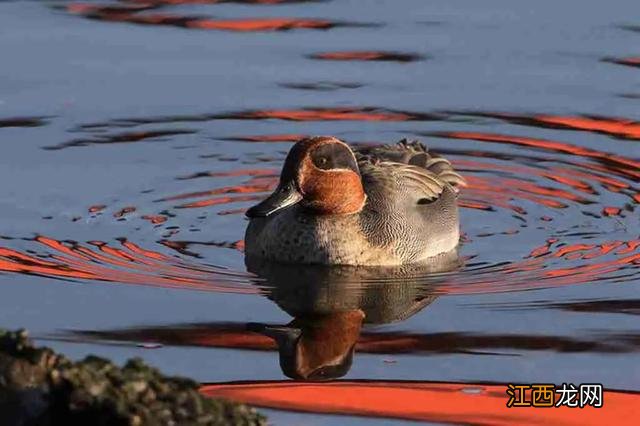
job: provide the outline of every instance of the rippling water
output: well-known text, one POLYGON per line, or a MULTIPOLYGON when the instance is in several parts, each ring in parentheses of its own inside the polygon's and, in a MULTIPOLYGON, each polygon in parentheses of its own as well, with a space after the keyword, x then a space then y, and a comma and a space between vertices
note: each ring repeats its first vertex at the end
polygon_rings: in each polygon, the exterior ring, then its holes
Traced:
MULTIPOLYGON (((38 338, 73 356, 94 352, 118 359, 139 355, 166 370, 214 383, 252 380, 259 388, 276 389, 283 378, 366 380, 373 387, 386 389, 383 398, 402 398, 396 388, 407 380, 419 381, 420 393, 405 396, 411 401, 434 398, 442 412, 416 414, 410 406, 371 411, 377 400, 344 408, 305 400, 268 399, 252 388, 211 386, 210 390, 274 408, 431 421, 472 421, 479 413, 454 413, 459 391, 439 401, 436 382, 457 383, 600 382, 610 389, 640 392, 639 348, 640 230, 640 132, 637 42, 640 6, 631 1, 607 5, 543 2, 535 7, 497 2, 422 2, 131 0, 116 2, 0 2, 0 144, 0 212, 0 326, 29 326, 38 338), (376 269, 277 268, 243 264, 244 210, 273 190, 290 143, 313 134, 332 134, 356 146, 389 143, 406 137, 419 139, 454 162, 469 183, 460 196, 462 236, 459 259, 442 259, 424 268, 376 269)), ((303 414, 270 413, 282 423, 307 421, 303 414)), ((317 422, 343 424, 339 418, 320 416, 317 422)), ((343 392, 316 384, 312 392, 343 392)), ((487 387, 486 404, 500 399, 487 387)), ((606 414, 624 420, 619 411, 606 414)))

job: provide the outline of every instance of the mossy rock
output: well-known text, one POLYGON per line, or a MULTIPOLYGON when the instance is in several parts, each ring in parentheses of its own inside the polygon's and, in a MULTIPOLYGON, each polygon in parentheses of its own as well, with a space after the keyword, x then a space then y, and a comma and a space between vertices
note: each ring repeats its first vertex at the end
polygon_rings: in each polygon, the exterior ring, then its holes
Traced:
POLYGON ((103 358, 90 356, 79 362, 74 362, 46 347, 35 348, 25 331, 9 332, 0 329, 0 424, 4 426, 42 426, 65 425, 127 426, 202 425, 266 425, 266 419, 254 409, 242 404, 208 398, 198 393, 198 383, 188 379, 165 376, 139 359, 131 359, 122 368, 103 358))

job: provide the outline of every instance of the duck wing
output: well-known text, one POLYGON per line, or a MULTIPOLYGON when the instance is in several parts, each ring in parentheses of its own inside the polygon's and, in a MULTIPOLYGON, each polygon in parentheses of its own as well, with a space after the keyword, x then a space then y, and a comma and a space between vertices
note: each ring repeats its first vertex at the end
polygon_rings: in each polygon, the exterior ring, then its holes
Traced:
POLYGON ((364 236, 375 246, 385 247, 406 263, 422 260, 452 250, 459 242, 459 222, 456 195, 459 188, 465 184, 464 179, 453 168, 449 161, 432 153, 421 143, 404 140, 394 145, 371 147, 356 150, 356 157, 367 197, 367 201, 360 215, 360 221, 364 236))
POLYGON ((365 181, 375 180, 378 184, 385 182, 417 195, 420 200, 431 201, 437 199, 447 186, 457 193, 460 187, 466 185, 464 178, 455 171, 450 161, 429 151, 425 145, 417 141, 409 141, 404 139, 395 144, 371 147, 367 147, 356 150, 356 157, 365 181))

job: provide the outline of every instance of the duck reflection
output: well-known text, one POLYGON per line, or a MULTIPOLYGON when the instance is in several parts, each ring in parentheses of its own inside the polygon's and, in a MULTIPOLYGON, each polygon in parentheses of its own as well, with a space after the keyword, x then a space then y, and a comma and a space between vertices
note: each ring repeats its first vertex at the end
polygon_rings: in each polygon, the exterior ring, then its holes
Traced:
POLYGON ((273 338, 277 342, 280 358, 280 365, 284 374, 291 378, 301 380, 326 380, 344 376, 351 367, 356 344, 365 315, 361 310, 345 311, 331 314, 302 316, 283 326, 276 326, 257 324, 250 324, 249 329, 273 338))
POLYGON ((462 262, 455 251, 431 259, 428 263, 390 267, 317 266, 313 265, 284 265, 246 259, 247 269, 264 280, 261 284, 267 287, 267 297, 295 319, 285 325, 275 325, 256 323, 249 324, 247 329, 269 337, 275 341, 278 347, 281 370, 291 379, 316 381, 329 380, 344 376, 350 370, 361 329, 365 324, 385 324, 405 320, 421 310, 436 299, 430 290, 434 281, 442 280, 440 273, 456 270, 462 262))

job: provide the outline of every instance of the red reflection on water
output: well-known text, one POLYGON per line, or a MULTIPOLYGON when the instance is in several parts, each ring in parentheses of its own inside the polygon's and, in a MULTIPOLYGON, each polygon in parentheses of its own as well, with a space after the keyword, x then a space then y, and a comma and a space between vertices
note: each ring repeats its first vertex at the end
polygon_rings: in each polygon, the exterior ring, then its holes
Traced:
POLYGON ((185 254, 191 256, 198 257, 200 256, 188 250, 190 246, 196 246, 196 245, 213 247, 224 248, 235 250, 240 252, 244 252, 245 245, 244 240, 232 241, 209 241, 205 242, 201 241, 177 241, 161 240, 159 243, 176 251, 182 254, 185 254))
POLYGON ((184 289, 246 293, 258 293, 258 288, 246 285, 248 275, 210 266, 191 264, 155 251, 143 249, 130 241, 120 240, 120 247, 113 247, 102 241, 92 241, 84 245, 77 243, 67 243, 43 236, 38 236, 33 241, 51 250, 45 259, 5 247, 0 247, 0 271, 14 272, 70 279, 82 279, 149 286, 184 289))
POLYGON ((226 215, 241 215, 245 213, 247 209, 248 208, 240 208, 238 209, 232 209, 224 210, 217 212, 217 215, 225 216, 226 215))
POLYGON ((151 223, 154 224, 161 224, 167 221, 168 217, 161 215, 146 215, 142 216, 142 219, 147 220, 151 223))
POLYGON ((640 411, 640 393, 605 389, 602 409, 589 406, 580 409, 565 407, 543 409, 531 407, 507 408, 506 384, 443 383, 410 381, 338 381, 323 383, 280 381, 211 384, 202 386, 201 392, 208 396, 228 399, 262 407, 325 414, 335 414, 458 424, 491 424, 496 425, 537 424, 590 425, 612 424, 627 425, 635 424, 640 411))
MULTIPOLYGON (((181 194, 167 197, 157 201, 171 201, 198 198, 209 197, 213 195, 219 195, 216 197, 181 204, 174 207, 178 208, 198 208, 238 202, 260 201, 266 195, 218 196, 226 194, 262 194, 271 191, 277 183, 278 177, 271 177, 265 178, 260 174, 255 174, 256 177, 243 184, 225 187, 204 191, 181 194)), ((270 176, 274 172, 270 172, 270 176)))
POLYGON ((336 107, 332 108, 320 107, 310 107, 294 109, 265 109, 234 111, 221 113, 184 115, 164 116, 137 118, 123 118, 101 122, 89 123, 77 126, 74 130, 81 131, 94 131, 106 129, 117 129, 156 124, 172 124, 192 122, 204 122, 216 120, 272 120, 301 121, 419 121, 442 120, 445 116, 438 114, 386 109, 386 108, 364 106, 366 107, 336 107))
POLYGON ((477 199, 486 200, 490 200, 492 205, 510 209, 516 211, 517 213, 524 214, 523 210, 517 206, 508 203, 514 199, 522 199, 534 202, 541 205, 552 208, 564 208, 568 205, 556 199, 562 199, 581 202, 586 202, 587 200, 569 192, 557 189, 543 187, 533 183, 522 180, 501 178, 487 178, 475 176, 471 176, 466 179, 468 185, 463 196, 463 201, 468 197, 473 203, 477 199), (544 198, 547 196, 555 198, 544 198))
POLYGON ((112 215, 116 218, 121 218, 125 216, 130 213, 132 213, 136 211, 136 207, 131 206, 127 206, 116 212, 112 215))
POLYGON ((66 6, 66 10, 70 13, 75 14, 87 14, 103 12, 103 13, 120 14, 124 14, 151 9, 155 7, 151 2, 143 1, 132 4, 123 3, 110 5, 99 5, 91 3, 73 3, 66 6))
POLYGON ((361 26, 365 24, 331 21, 325 19, 274 17, 243 19, 219 19, 197 16, 190 16, 168 13, 146 13, 150 10, 167 5, 194 2, 168 2, 151 0, 131 4, 103 5, 98 5, 87 3, 76 3, 68 5, 65 9, 72 14, 81 15, 90 19, 148 25, 159 25, 174 26, 193 29, 231 31, 238 32, 251 32, 282 31, 296 29, 328 29, 339 26, 361 26))
MULTIPOLYGON (((494 162, 486 162, 474 160, 456 159, 455 162, 456 167, 474 171, 483 171, 488 169, 503 172, 508 172, 516 176, 528 177, 535 176, 551 180, 568 186, 578 191, 592 195, 596 193, 592 186, 587 180, 599 178, 590 174, 582 173, 576 170, 568 168, 552 167, 548 167, 544 169, 533 167, 519 165, 515 166, 498 164, 494 162), (579 176, 581 179, 574 178, 579 176)), ((607 182, 612 184, 619 185, 624 188, 629 187, 626 183, 609 178, 602 178, 607 182)), ((571 195, 567 198, 577 200, 574 195, 571 195)))
POLYGON ((507 113, 485 112, 462 112, 459 114, 472 116, 493 118, 528 126, 570 130, 578 130, 606 134, 617 138, 638 140, 640 137, 640 123, 629 119, 622 118, 595 116, 560 116, 544 114, 532 115, 522 115, 507 113))
POLYGON ((223 204, 233 203, 238 202, 250 202, 248 201, 256 202, 262 200, 265 196, 239 196, 235 197, 221 197, 203 200, 187 203, 176 206, 176 208, 197 208, 208 207, 223 204))
POLYGON ((88 212, 91 213, 96 213, 100 212, 106 208, 108 206, 104 205, 93 205, 88 208, 88 212))
POLYGON ((569 129, 590 131, 607 134, 621 138, 634 139, 640 139, 640 123, 630 120, 609 118, 587 117, 567 117, 543 115, 533 116, 533 119, 541 123, 569 129))
POLYGON ((277 119, 293 121, 406 121, 422 119, 427 117, 420 114, 388 110, 377 108, 367 108, 344 107, 340 108, 316 108, 281 110, 259 110, 228 114, 226 118, 247 119, 277 119))
POLYGON ((159 139, 170 136, 185 135, 196 133, 194 130, 182 129, 177 129, 173 130, 162 130, 129 132, 96 136, 95 138, 81 139, 76 139, 56 145, 43 147, 43 149, 51 151, 74 147, 81 147, 93 145, 108 144, 131 143, 145 141, 151 139, 159 139))
MULTIPOLYGON (((633 203, 640 203, 640 195, 632 183, 640 181, 639 160, 550 140, 475 132, 440 132, 437 136, 455 139, 470 139, 482 142, 513 145, 571 155, 542 165, 533 163, 499 162, 489 153, 451 158, 457 168, 472 172, 467 176, 469 187, 462 192, 461 207, 489 211, 501 208, 512 210, 522 222, 527 213, 517 201, 527 201, 552 209, 559 209, 575 204, 586 205, 592 203, 600 216, 624 216, 629 207, 604 206, 597 204, 600 187, 629 196, 633 203)), ((637 245, 634 241, 605 241, 598 244, 568 245, 550 238, 544 246, 531 249, 529 257, 519 260, 511 259, 482 273, 456 273, 437 289, 443 294, 490 292, 573 284, 610 278, 614 273, 639 265, 637 245)), ((204 278, 205 272, 196 273, 195 277, 182 275, 183 270, 198 270, 199 266, 174 265, 175 259, 167 256, 168 260, 154 259, 165 266, 142 273, 137 267, 148 264, 148 256, 130 246, 112 247, 104 243, 92 242, 89 247, 39 237, 36 241, 52 249, 54 253, 45 259, 5 247, 0 270, 72 278, 226 291, 236 291, 237 281, 228 287, 224 278, 218 283, 219 269, 204 278), (152 274, 152 278, 140 275, 152 274)), ((260 200, 277 184, 279 172, 276 168, 256 168, 216 172, 203 172, 177 178, 182 180, 204 177, 247 177, 239 184, 168 196, 154 201, 161 202, 179 201, 178 208, 200 208, 223 205, 227 208, 218 214, 241 214, 246 206, 225 206, 231 203, 248 203, 260 200)), ((420 114, 376 108, 317 108, 282 110, 254 110, 217 115, 169 117, 114 122, 134 125, 177 120, 243 119, 278 119, 299 121, 328 120, 399 121, 426 119, 420 114)), ((202 244, 242 251, 242 242, 230 240, 204 243, 164 241, 165 246, 185 253, 189 245, 202 244)), ((244 136, 237 139, 254 141, 295 140, 301 135, 244 136)), ((146 214, 141 218, 159 226, 172 213, 146 214)), ((120 219, 136 210, 130 206, 117 211, 114 216, 120 219)), ((89 207, 90 214, 105 210, 104 204, 89 207)), ((501 232, 489 232, 482 236, 514 234, 512 230, 501 232)), ((246 275, 234 272, 244 284, 249 283, 246 275)))
POLYGON ((225 140, 245 142, 296 142, 308 136, 309 135, 297 134, 276 134, 272 135, 265 135, 243 136, 239 136, 235 137, 225 138, 225 140))
MULTIPOLYGON (((458 353, 491 354, 519 351, 555 351, 564 353, 579 352, 622 353, 637 352, 640 344, 639 335, 626 333, 608 334, 605 340, 600 333, 584 338, 556 335, 537 335, 501 333, 445 332, 416 333, 396 331, 386 332, 366 331, 357 336, 355 347, 357 353, 396 355, 401 354, 453 354, 458 353)), ((70 334, 80 341, 90 340, 153 343, 158 343, 164 346, 183 346, 233 349, 255 351, 272 351, 278 348, 276 340, 260 332, 250 331, 248 324, 232 322, 219 322, 200 324, 179 324, 170 326, 125 328, 127 329, 75 331, 70 334)), ((330 333, 321 344, 327 344, 334 340, 344 340, 345 323, 337 320, 334 313, 328 323, 340 327, 340 330, 328 329, 330 333)), ((624 311, 625 305, 621 304, 620 309, 624 311)))
POLYGON ((603 59, 603 61, 617 64, 622 65, 634 67, 640 67, 640 57, 627 57, 625 58, 607 58, 603 59))
POLYGON ((621 209, 616 207, 609 206, 603 208, 602 213, 606 216, 617 216, 621 214, 621 209))
MULTIPOLYGON (((466 199, 466 197, 458 201, 459 206, 464 208, 468 208, 487 211, 492 211, 494 210, 492 205, 481 201, 475 200, 466 199)), ((468 185, 468 180, 467 183, 468 185)))
POLYGON ((225 30, 234 31, 274 31, 294 29, 328 29, 337 25, 328 20, 314 19, 288 18, 260 18, 262 19, 242 20, 225 20, 197 19, 187 24, 188 28, 225 30))
POLYGON ((551 246, 558 241, 558 240, 554 238, 549 238, 544 245, 533 249, 530 253, 528 257, 532 257, 534 258, 546 255, 550 253, 551 246))
MULTIPOLYGON (((637 270, 640 263, 639 240, 619 241, 607 241, 596 244, 567 244, 556 238, 549 238, 544 245, 532 249, 527 258, 511 262, 507 265, 480 271, 469 270, 464 273, 451 276, 450 280, 439 287, 437 291, 447 294, 468 294, 482 292, 515 291, 530 288, 544 288, 595 282, 610 278, 617 272, 633 268, 637 270), (557 260, 567 262, 572 266, 565 266, 557 260)), ((629 279, 638 274, 630 272, 629 279)))
POLYGON ((214 195, 225 194, 248 193, 259 193, 266 192, 273 189, 273 185, 269 184, 259 185, 242 184, 233 186, 219 188, 207 191, 203 191, 181 194, 164 198, 157 201, 170 201, 204 197, 214 195))
POLYGON ((193 4, 210 4, 231 3, 235 3, 251 5, 251 4, 264 5, 271 5, 293 3, 310 3, 322 0, 122 0, 128 3, 137 3, 159 5, 170 5, 193 4))
POLYGON ((198 178, 205 177, 236 177, 240 176, 263 177, 279 177, 278 172, 274 169, 238 169, 234 170, 218 172, 205 172, 197 173, 183 177, 178 179, 185 180, 198 178))
MULTIPOLYGON (((457 168, 465 171, 482 172, 489 170, 499 172, 490 177, 472 175, 467 178, 469 185, 462 194, 460 206, 487 210, 496 207, 508 208, 515 211, 519 209, 510 202, 520 199, 531 201, 544 206, 554 208, 566 207, 568 202, 583 204, 594 204, 598 202, 598 192, 594 188, 595 184, 601 184, 605 189, 625 195, 638 202, 637 193, 630 191, 630 184, 616 177, 613 173, 635 180, 636 171, 627 166, 634 164, 633 160, 589 149, 588 156, 603 161, 605 165, 585 163, 581 161, 562 161, 568 165, 554 166, 545 164, 544 168, 538 166, 504 165, 491 160, 491 155, 484 153, 477 153, 479 157, 488 157, 488 161, 454 159, 454 163, 457 168), (549 180, 567 187, 563 189, 544 186, 536 181, 531 182, 533 176, 549 180), (502 177, 503 171, 512 174, 514 178, 502 177), (572 191, 588 195, 583 196, 572 191)), ((571 145, 559 146, 560 143, 508 136, 499 135, 459 132, 437 134, 441 136, 451 138, 467 138, 482 141, 531 145, 553 150, 560 148, 567 151, 571 150, 571 145)), ((621 213, 621 209, 614 207, 606 207, 603 211, 603 215, 610 216, 621 213)), ((586 152, 576 152, 584 157, 586 152)))
MULTIPOLYGON (((247 176, 250 178, 243 183, 236 185, 222 187, 204 191, 191 192, 165 197, 155 201, 162 202, 202 198, 206 199, 181 204, 174 207, 179 208, 199 208, 231 203, 242 202, 253 202, 258 201, 265 197, 267 193, 273 190, 277 184, 279 177, 278 171, 274 169, 238 169, 238 170, 222 172, 203 172, 180 178, 182 180, 204 177, 234 177, 247 176), (227 194, 256 194, 254 195, 247 195, 231 196, 227 194)), ((245 210, 235 210, 235 213, 240 213, 245 210)), ((228 210, 225 214, 231 214, 228 210)))
MULTIPOLYGON (((0 246, 0 271, 13 272, 71 279, 81 279, 174 288, 258 294, 260 288, 250 285, 249 274, 229 269, 189 263, 158 252, 144 249, 126 240, 120 241, 120 246, 115 247, 100 241, 91 241, 84 245, 73 242, 64 242, 38 235, 33 241, 50 250, 45 257, 0 246)), ((460 294, 514 291, 531 288, 571 285, 611 278, 615 272, 631 268, 637 269, 640 264, 640 239, 625 241, 608 241, 597 244, 564 244, 559 239, 549 239, 544 246, 533 249, 528 258, 477 271, 473 269, 449 276, 433 289, 440 294, 460 294)), ((242 251, 244 247, 243 241, 227 242, 184 242, 163 240, 162 244, 185 254, 194 255, 186 252, 189 245, 197 244, 228 248, 242 251)), ((627 273, 628 279, 633 279, 633 273, 627 273)))
MULTIPOLYGON (((560 142, 547 140, 487 133, 471 132, 436 132, 431 134, 441 137, 457 139, 468 139, 483 142, 503 143, 530 147, 579 156, 599 160, 608 165, 608 168, 599 168, 608 171, 614 170, 631 178, 640 179, 640 162, 632 159, 600 151, 560 142)), ((591 168, 598 169, 598 165, 589 165, 591 168)))

